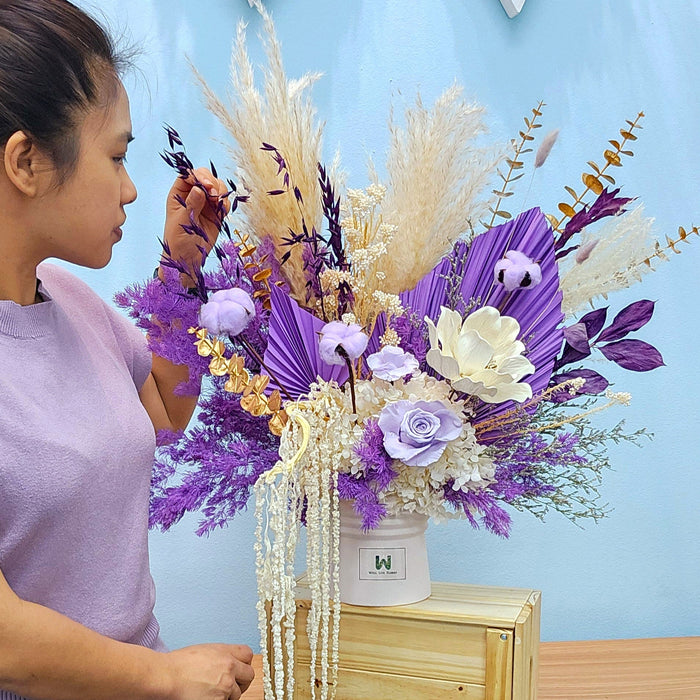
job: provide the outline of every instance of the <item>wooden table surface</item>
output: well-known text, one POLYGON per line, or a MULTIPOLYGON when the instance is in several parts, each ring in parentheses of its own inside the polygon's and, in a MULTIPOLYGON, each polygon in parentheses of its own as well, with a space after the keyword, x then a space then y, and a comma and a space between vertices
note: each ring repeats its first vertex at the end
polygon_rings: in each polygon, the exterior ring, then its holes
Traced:
MULTIPOLYGON (((700 637, 541 643, 540 648, 540 669, 537 700, 700 700, 700 637)), ((255 656, 256 679, 242 700, 263 700, 261 662, 261 656, 255 656)))

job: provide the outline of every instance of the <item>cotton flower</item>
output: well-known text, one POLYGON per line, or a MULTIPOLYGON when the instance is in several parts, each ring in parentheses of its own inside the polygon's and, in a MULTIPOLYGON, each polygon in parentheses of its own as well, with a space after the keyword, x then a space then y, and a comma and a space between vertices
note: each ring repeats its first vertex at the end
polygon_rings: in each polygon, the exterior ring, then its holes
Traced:
POLYGON ((214 292, 206 303, 200 308, 199 317, 200 325, 206 328, 211 333, 216 335, 225 334, 234 336, 239 334, 244 330, 255 315, 255 308, 253 300, 247 292, 239 288, 233 288, 214 292))
POLYGON ((497 309, 486 306, 470 314, 463 322, 459 313, 443 307, 436 325, 426 316, 431 348, 426 357, 427 363, 442 376, 450 381, 453 388, 459 391, 477 396, 486 403, 499 403, 510 400, 523 401, 532 397, 531 385, 519 380, 535 370, 534 364, 522 356, 525 346, 517 339, 520 329, 518 322, 511 317, 501 316, 497 309))
POLYGON ((411 374, 418 369, 419 365, 418 361, 412 354, 404 352, 401 348, 390 346, 386 346, 378 352, 371 355, 367 358, 367 365, 372 370, 373 376, 388 381, 394 381, 411 374))
POLYGON ((346 359, 338 352, 338 348, 342 348, 350 359, 354 360, 361 356, 366 349, 369 339, 358 324, 346 324, 340 321, 333 321, 324 325, 321 331, 321 339, 319 343, 319 353, 322 360, 328 364, 337 365, 345 364, 346 359))
POLYGON ((519 288, 531 288, 537 285, 541 282, 542 276, 540 266, 523 253, 516 250, 510 250, 505 253, 505 257, 497 262, 494 268, 494 276, 495 280, 503 284, 509 292, 519 288))

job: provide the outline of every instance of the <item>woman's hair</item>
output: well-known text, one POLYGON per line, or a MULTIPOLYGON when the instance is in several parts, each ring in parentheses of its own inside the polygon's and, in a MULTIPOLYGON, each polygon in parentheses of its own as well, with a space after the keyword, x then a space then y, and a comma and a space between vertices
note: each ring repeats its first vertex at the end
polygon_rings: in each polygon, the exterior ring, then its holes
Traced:
POLYGON ((56 169, 59 182, 65 181, 76 165, 79 147, 76 128, 80 121, 80 115, 90 107, 113 99, 123 63, 106 31, 94 20, 67 0, 0 0, 0 149, 4 148, 10 136, 20 130, 31 136, 40 148, 50 156, 56 169))

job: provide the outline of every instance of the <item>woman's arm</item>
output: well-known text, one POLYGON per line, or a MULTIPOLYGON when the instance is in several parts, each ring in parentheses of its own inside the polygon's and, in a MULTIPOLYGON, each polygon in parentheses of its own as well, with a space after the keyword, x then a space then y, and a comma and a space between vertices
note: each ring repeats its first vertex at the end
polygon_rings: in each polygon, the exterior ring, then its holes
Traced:
MULTIPOLYGON (((166 206, 166 218, 164 237, 172 258, 181 262, 194 273, 200 268, 202 254, 198 247, 202 245, 208 253, 213 247, 219 232, 219 223, 216 211, 219 200, 227 191, 226 185, 205 168, 197 168, 188 179, 177 178, 168 195, 166 206), (208 241, 184 231, 183 226, 191 225, 191 217, 206 233, 208 241), (201 187, 195 186, 196 180, 207 189, 206 195, 201 187), (186 207, 182 207, 181 201, 185 201, 186 207)), ((189 379, 187 366, 175 365, 154 354, 151 374, 140 391, 141 401, 149 414, 156 430, 165 429, 176 431, 186 427, 196 406, 198 396, 180 396, 173 393, 177 385, 189 379)), ((184 289, 193 286, 195 281, 191 276, 183 274, 181 281, 184 289)), ((228 201, 224 201, 224 207, 228 212, 228 201)))
POLYGON ((218 700, 238 699, 252 681, 252 653, 248 647, 229 645, 198 645, 165 654, 140 646, 114 641, 95 632, 46 607, 24 601, 15 595, 0 571, 0 688, 26 697, 55 700, 73 700, 78 697, 88 700, 218 700))

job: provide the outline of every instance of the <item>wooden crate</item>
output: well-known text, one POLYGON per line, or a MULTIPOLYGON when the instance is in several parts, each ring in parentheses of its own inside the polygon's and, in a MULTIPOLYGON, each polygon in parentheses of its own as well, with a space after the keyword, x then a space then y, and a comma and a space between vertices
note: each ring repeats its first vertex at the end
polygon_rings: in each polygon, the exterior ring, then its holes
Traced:
MULTIPOLYGON (((343 605, 341 614, 337 700, 419 699, 424 700, 456 699, 477 700, 535 700, 537 691, 540 609, 540 592, 535 590, 438 583, 432 583, 432 595, 426 601, 404 606, 374 608, 343 605)), ((306 625, 310 601, 310 592, 302 576, 297 585, 295 658, 296 700, 310 699, 309 667, 310 663, 306 625)))

